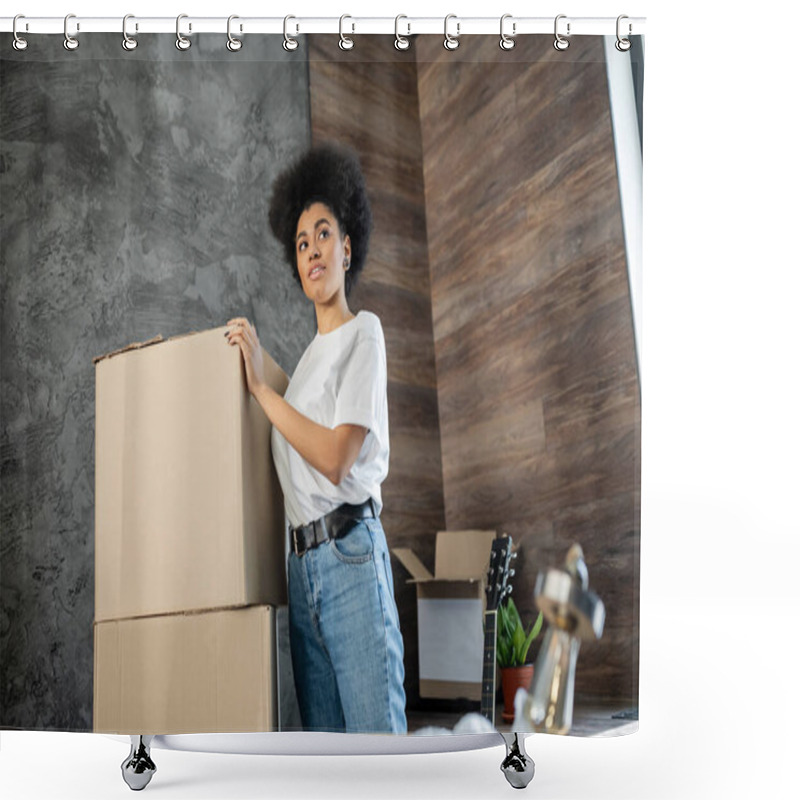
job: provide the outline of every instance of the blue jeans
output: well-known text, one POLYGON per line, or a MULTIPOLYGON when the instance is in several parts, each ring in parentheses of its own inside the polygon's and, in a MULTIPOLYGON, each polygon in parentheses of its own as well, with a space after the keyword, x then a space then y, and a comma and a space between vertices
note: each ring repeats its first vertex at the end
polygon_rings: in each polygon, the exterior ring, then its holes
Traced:
POLYGON ((406 733, 403 646, 394 594, 390 560, 384 532, 379 518, 360 520, 344 537, 322 544, 299 557, 292 552, 289 557, 289 613, 292 662, 299 705, 304 728, 308 730, 372 733, 406 733))

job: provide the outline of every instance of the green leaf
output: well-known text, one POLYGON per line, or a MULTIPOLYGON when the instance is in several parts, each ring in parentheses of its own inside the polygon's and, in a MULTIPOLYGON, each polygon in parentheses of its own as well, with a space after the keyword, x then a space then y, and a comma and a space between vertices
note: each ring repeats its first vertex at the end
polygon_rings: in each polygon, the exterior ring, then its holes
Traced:
POLYGON ((524 627, 518 610, 512 598, 508 597, 508 610, 510 623, 513 628, 524 627))
POLYGON ((497 632, 498 640, 506 636, 507 634, 507 614, 504 606, 500 605, 498 608, 497 619, 497 632))
POLYGON ((538 635, 541 629, 543 621, 543 614, 540 612, 525 641, 522 651, 522 657, 521 662, 522 664, 526 663, 528 652, 531 645, 534 640, 538 635))
POLYGON ((525 635, 524 630, 520 625, 514 629, 512 640, 514 653, 513 654, 514 665, 521 665, 523 656, 522 650, 525 644, 525 635))
POLYGON ((543 625, 543 613, 540 611, 532 629, 533 636, 534 640, 540 632, 543 625))
POLYGON ((510 659, 508 643, 502 640, 498 640, 496 653, 498 665, 501 667, 509 666, 510 659))

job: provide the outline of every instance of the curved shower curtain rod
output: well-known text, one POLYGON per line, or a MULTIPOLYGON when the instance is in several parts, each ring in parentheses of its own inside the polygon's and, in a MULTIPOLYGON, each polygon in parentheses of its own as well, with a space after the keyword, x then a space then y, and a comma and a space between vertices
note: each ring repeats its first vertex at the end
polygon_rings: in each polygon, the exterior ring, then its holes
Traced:
MULTIPOLYGON (((230 33, 230 20, 237 20, 234 26, 236 34, 284 34, 287 21, 291 20, 292 35, 317 33, 340 34, 372 34, 403 35, 430 34, 465 35, 501 33, 509 37, 525 34, 548 34, 565 37, 576 35, 615 35, 619 38, 644 34, 645 18, 622 15, 617 18, 572 17, 560 14, 556 17, 517 17, 507 14, 495 17, 461 17, 451 14, 446 17, 354 17, 346 14, 340 17, 197 17, 181 14, 178 20, 183 34, 206 33, 230 33)), ((15 17, 0 17, 0 32, 23 34, 68 34, 75 37, 80 33, 123 32, 123 17, 86 17, 70 14, 65 17, 30 17, 20 14, 15 17)), ((125 27, 128 35, 175 32, 177 26, 175 17, 137 17, 127 14, 125 27)))

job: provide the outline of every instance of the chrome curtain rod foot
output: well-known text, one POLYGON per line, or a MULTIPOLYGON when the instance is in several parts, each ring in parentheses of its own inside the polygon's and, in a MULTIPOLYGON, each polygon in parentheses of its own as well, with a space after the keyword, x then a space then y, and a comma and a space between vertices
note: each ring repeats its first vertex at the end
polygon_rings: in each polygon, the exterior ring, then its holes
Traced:
POLYGON ((505 742, 507 754, 500 767, 510 785, 517 789, 525 789, 533 778, 535 771, 535 764, 531 757, 525 752, 524 744, 525 734, 511 733, 501 733, 505 742))
POLYGON ((131 750, 129 755, 121 765, 123 779, 132 790, 139 791, 145 788, 149 783, 157 769, 150 756, 150 745, 153 739, 153 735, 131 735, 131 750))

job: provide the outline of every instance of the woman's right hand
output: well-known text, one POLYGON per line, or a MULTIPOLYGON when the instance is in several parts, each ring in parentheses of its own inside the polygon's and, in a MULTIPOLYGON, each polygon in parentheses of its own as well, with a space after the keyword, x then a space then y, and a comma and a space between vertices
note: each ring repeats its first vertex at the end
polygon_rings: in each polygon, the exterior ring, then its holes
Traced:
POLYGON ((231 345, 238 345, 244 361, 248 390, 256 397, 266 384, 265 378, 262 349, 254 326, 246 318, 238 317, 230 320, 226 323, 231 329, 224 334, 231 345))

